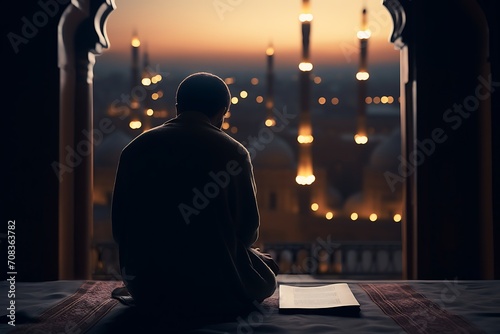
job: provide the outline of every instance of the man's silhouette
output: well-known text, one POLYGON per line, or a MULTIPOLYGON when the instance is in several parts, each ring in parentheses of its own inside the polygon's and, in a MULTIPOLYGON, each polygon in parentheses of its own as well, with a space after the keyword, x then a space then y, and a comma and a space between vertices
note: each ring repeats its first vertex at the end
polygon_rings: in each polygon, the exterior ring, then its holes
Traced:
POLYGON ((202 316, 207 315, 240 314, 254 304, 272 295, 276 288, 277 266, 271 257, 252 248, 259 235, 259 214, 255 194, 256 190, 250 156, 244 146, 219 129, 230 106, 230 92, 223 80, 212 74, 203 72, 190 75, 181 82, 176 93, 177 117, 138 136, 122 152, 116 176, 112 207, 113 236, 119 247, 120 266, 126 286, 139 307, 167 310, 173 314, 202 316))

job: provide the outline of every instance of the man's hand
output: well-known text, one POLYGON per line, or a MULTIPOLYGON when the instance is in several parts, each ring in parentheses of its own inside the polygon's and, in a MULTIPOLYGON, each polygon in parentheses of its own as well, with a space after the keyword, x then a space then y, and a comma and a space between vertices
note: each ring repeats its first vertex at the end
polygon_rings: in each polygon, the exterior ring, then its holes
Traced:
POLYGON ((255 254, 261 258, 266 264, 274 273, 276 275, 278 275, 279 271, 279 267, 277 263, 274 260, 269 253, 265 253, 261 252, 259 248, 251 248, 250 250, 255 254))

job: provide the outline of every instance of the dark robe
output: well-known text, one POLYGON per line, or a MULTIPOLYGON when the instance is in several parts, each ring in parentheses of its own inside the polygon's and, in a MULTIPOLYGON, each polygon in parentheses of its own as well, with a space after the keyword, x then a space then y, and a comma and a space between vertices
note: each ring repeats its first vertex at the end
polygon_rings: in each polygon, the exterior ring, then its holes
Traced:
POLYGON ((112 206, 112 218, 113 236, 119 247, 120 264, 123 280, 138 305, 153 308, 159 308, 182 315, 191 314, 205 315, 236 314, 272 295, 276 288, 276 271, 262 255, 251 248, 258 238, 259 219, 253 170, 249 154, 245 147, 212 124, 205 115, 195 112, 186 112, 171 120, 138 136, 122 152, 116 175, 112 206))

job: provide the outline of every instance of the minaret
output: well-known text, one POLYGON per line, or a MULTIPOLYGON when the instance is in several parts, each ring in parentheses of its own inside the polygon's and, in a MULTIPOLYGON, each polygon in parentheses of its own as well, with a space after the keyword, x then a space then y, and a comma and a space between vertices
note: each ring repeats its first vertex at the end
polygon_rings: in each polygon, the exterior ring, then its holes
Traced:
POLYGON ((366 121, 366 104, 365 100, 367 93, 367 82, 369 78, 369 75, 367 67, 367 61, 368 41, 371 35, 370 31, 367 24, 367 12, 366 8, 363 8, 362 15, 362 21, 361 30, 357 32, 357 36, 360 41, 360 62, 358 71, 355 78, 358 80, 358 99, 357 122, 357 132, 354 137, 356 144, 366 144, 368 141, 366 121))
MULTIPOLYGON (((143 125, 144 125, 142 130, 145 131, 151 129, 151 117, 153 116, 152 101, 151 96, 147 96, 144 101, 142 108, 141 118, 144 120, 143 125)), ((151 85, 151 80, 152 75, 150 71, 149 55, 146 46, 143 56, 143 62, 141 79, 141 83, 143 86, 147 86, 151 85)))
POLYGON ((274 49, 271 43, 266 51, 267 61, 267 71, 266 76, 267 92, 265 105, 266 109, 266 116, 265 125, 269 127, 275 126, 276 122, 275 118, 273 114, 274 104, 274 70, 273 65, 274 67, 274 49))
POLYGON ((302 12, 299 17, 301 23, 302 33, 302 60, 299 65, 300 104, 298 132, 299 154, 296 182, 300 185, 306 186, 310 185, 315 181, 315 177, 313 173, 312 154, 312 144, 313 140, 309 101, 310 103, 310 74, 313 68, 310 58, 310 40, 311 24, 313 17, 310 10, 310 0, 303 0, 302 7, 302 12))
POLYGON ((141 77, 139 59, 139 53, 140 41, 138 37, 136 32, 134 32, 132 37, 131 44, 131 54, 132 58, 131 67, 131 90, 130 121, 129 125, 131 129, 135 130, 141 128, 142 124, 140 115, 141 109, 141 104, 138 98, 135 93, 141 85, 141 77))

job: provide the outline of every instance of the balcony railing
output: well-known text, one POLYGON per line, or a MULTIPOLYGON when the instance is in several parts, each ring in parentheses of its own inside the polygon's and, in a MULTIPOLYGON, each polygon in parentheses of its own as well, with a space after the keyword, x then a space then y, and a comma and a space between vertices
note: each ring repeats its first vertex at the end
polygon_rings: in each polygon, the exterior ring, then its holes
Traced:
POLYGON ((396 279, 401 277, 402 269, 402 254, 400 242, 344 242, 318 239, 312 243, 272 243, 264 245, 264 251, 270 253, 279 264, 282 274, 305 274, 321 276, 335 276, 341 278, 363 278, 396 279))
MULTIPOLYGON (((263 251, 270 253, 279 265, 281 274, 305 274, 326 277, 350 278, 355 279, 363 278, 376 279, 396 279, 401 278, 402 268, 402 254, 400 242, 375 242, 333 241, 329 239, 325 240, 318 238, 314 243, 272 243, 264 244, 263 251)), ((108 280, 121 279, 118 261, 118 250, 116 244, 112 242, 102 242, 93 244, 94 262, 94 268, 93 279, 108 280)))

